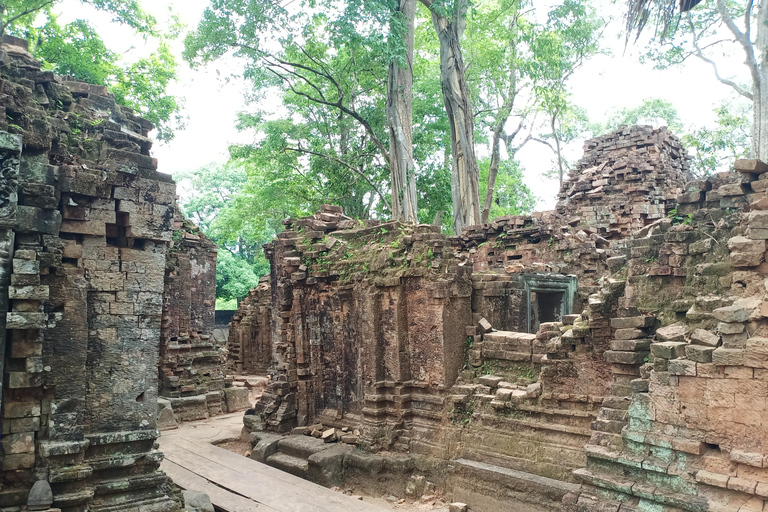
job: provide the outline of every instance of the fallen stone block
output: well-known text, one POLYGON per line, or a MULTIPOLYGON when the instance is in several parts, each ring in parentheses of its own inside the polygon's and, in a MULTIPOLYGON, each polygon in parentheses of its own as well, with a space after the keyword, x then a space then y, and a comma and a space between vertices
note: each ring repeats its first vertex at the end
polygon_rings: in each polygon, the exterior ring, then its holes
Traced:
POLYGON ((449 512, 468 512, 468 505, 464 503, 460 502, 455 502, 450 504, 449 505, 449 512))
POLYGON ((736 334, 743 333, 745 329, 744 323, 735 323, 719 322, 717 327, 717 331, 721 334, 736 334))
POLYGON ((249 400, 250 390, 245 387, 233 387, 231 388, 225 388, 223 392, 227 410, 229 413, 248 409, 252 406, 249 400))
POLYGON ((749 319, 750 313, 745 307, 733 305, 731 306, 721 307, 713 310, 713 314, 718 321, 728 323, 738 323, 745 322, 749 319))
POLYGON ((157 412, 156 423, 158 430, 169 430, 178 428, 178 425, 174 417, 174 415, 170 400, 158 396, 157 403, 157 412))
POLYGON ((487 386, 493 389, 499 386, 497 385, 504 380, 503 377, 492 375, 484 375, 479 378, 480 384, 487 386))
POLYGON ((264 430, 264 424, 260 416, 255 414, 247 414, 243 416, 244 428, 249 432, 260 432, 264 430))
POLYGON ((481 318, 477 323, 478 330, 480 334, 484 334, 491 331, 492 330, 492 326, 488 320, 484 318, 481 318))
POLYGON ((690 335, 691 343, 705 346, 716 347, 720 342, 720 336, 707 330, 703 329, 697 329, 690 335))
POLYGON ((279 445, 279 441, 283 439, 283 436, 270 433, 259 432, 257 433, 252 433, 250 438, 252 447, 250 458, 259 462, 265 463, 267 458, 277 452, 279 445))
POLYGON ((330 428, 322 432, 321 438, 325 443, 329 443, 334 442, 337 440, 337 436, 336 429, 334 428, 330 428))
POLYGON ((308 470, 307 475, 309 480, 326 487, 338 486, 343 484, 343 462, 346 455, 356 449, 351 446, 344 444, 338 444, 312 454, 308 459, 308 470))
POLYGON ((768 165, 760 160, 756 159, 737 159, 734 164, 734 169, 738 172, 744 173, 759 174, 763 173, 768 172, 768 165))
POLYGON ((182 491, 184 500, 185 512, 216 512, 207 494, 198 491, 188 490, 182 491))
POLYGON ((662 341, 685 341, 685 337, 687 333, 687 324, 680 322, 668 326, 657 329, 656 334, 658 339, 662 341))
POLYGON ((651 353, 654 357, 666 359, 675 359, 684 356, 686 343, 682 342, 670 342, 651 343, 651 353))
POLYGON ((197 395, 197 396, 174 398, 169 398, 174 415, 177 421, 191 421, 209 418, 206 397, 205 395, 197 395))

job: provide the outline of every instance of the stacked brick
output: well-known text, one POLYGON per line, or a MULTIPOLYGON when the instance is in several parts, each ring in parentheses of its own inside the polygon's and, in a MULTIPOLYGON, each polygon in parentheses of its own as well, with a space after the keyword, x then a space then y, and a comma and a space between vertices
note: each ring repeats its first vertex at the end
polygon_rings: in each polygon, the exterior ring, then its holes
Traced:
POLYGON ((210 394, 210 408, 217 412, 221 411, 221 392, 224 386, 225 347, 217 344, 213 336, 216 287, 215 274, 217 248, 197 228, 177 215, 174 222, 171 246, 166 259, 163 317, 161 336, 160 395, 169 398, 176 398, 210 394))
POLYGON ((678 139, 664 128, 656 129, 646 126, 630 126, 585 142, 585 155, 570 174, 561 191, 557 212, 568 216, 567 222, 572 225, 596 230, 598 234, 608 239, 627 238, 632 232, 640 229, 658 219, 665 217, 683 184, 688 178, 688 159, 678 139))
POLYGON ((167 250, 172 234, 176 187, 168 177, 156 172, 157 162, 149 154, 151 124, 119 105, 105 88, 55 77, 31 57, 23 40, 4 37, 0 46, 0 130, 20 132, 19 136, 0 131, 0 304, 3 308, 0 342, 3 372, 0 467, 0 511, 16 511, 34 505, 34 510, 91 511, 178 511, 178 506, 159 467, 162 455, 154 448, 158 361, 167 250), (29 494, 33 484, 40 493, 29 494))
POLYGON ((269 428, 284 431, 296 426, 319 421, 328 426, 343 426, 345 417, 362 419, 363 442, 374 446, 408 449, 411 439, 402 432, 403 421, 411 423, 413 435, 428 438, 442 419, 445 390, 456 378, 463 356, 464 327, 470 320, 468 268, 459 267, 438 227, 372 223, 362 226, 344 217, 339 207, 324 206, 321 211, 309 218, 287 221, 287 228, 265 251, 271 262, 272 381, 256 407, 269 428), (375 433, 382 431, 391 432, 384 438, 375 433))
POLYGON ((566 510, 594 510, 596 506, 622 510, 727 510, 742 511, 763 510, 768 500, 768 468, 766 464, 765 395, 766 337, 768 331, 763 304, 768 295, 764 279, 765 240, 761 219, 766 188, 761 185, 768 167, 758 161, 736 161, 736 173, 725 173, 687 184, 676 208, 677 217, 658 225, 655 234, 645 232, 645 244, 631 244, 633 252, 622 306, 628 311, 654 311, 665 328, 646 320, 636 339, 641 344, 625 355, 611 356, 636 363, 637 376, 618 389, 627 406, 626 424, 609 439, 594 437, 586 448, 587 466, 575 473, 584 484, 581 494, 572 494, 564 501, 566 510), (670 253, 680 256, 675 265, 687 273, 649 272, 661 263, 663 248, 673 244, 670 253))
POLYGON ((241 302, 230 324, 228 339, 228 368, 231 372, 241 375, 266 375, 272 358, 271 331, 271 289, 268 275, 261 278, 258 286, 250 291, 248 296, 241 302))

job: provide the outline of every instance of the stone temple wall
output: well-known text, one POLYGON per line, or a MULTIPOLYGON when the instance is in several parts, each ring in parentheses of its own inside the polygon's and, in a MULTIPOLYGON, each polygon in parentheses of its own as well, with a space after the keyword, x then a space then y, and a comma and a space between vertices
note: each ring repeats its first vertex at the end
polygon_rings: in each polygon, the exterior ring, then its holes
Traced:
MULTIPOLYGON (((688 164, 676 138, 665 131, 635 126, 587 143, 584 161, 593 171, 570 177, 563 190, 570 190, 575 183, 587 183, 605 201, 616 195, 649 213, 636 222, 618 209, 613 216, 595 216, 593 202, 567 195, 553 212, 499 218, 486 225, 469 227, 461 236, 446 238, 430 226, 375 225, 359 228, 328 207, 311 218, 290 221, 268 252, 271 262, 273 376, 275 380, 258 407, 269 428, 279 429, 320 421, 327 425, 364 425, 362 441, 374 448, 388 447, 451 459, 471 460, 567 482, 577 482, 571 471, 586 466, 584 450, 605 399, 611 400, 612 364, 604 359, 612 341, 611 317, 617 316, 623 281, 605 283, 605 278, 627 265, 629 248, 623 233, 664 220, 676 203, 667 197, 683 189, 688 164), (558 307, 558 319, 550 319, 528 307, 536 294, 559 293, 570 298, 558 307), (643 165, 640 160, 649 153, 653 165, 643 165), (635 174, 645 183, 641 194, 635 174)), ((264 332, 266 287, 244 303, 232 330, 240 346, 255 345, 251 334, 264 332)), ((472 495, 484 492, 475 477, 456 472, 454 490, 472 495)), ((561 499, 566 485, 544 500, 545 509, 561 499)))
POLYGON ((209 397, 211 408, 221 413, 221 391, 224 387, 224 370, 225 348, 218 343, 213 336, 216 287, 215 277, 216 259, 216 246, 192 224, 184 220, 178 212, 174 224, 173 237, 166 261, 163 319, 160 350, 161 354, 160 395, 169 398, 187 397, 215 393, 209 397))
POLYGON ((678 198, 677 215, 633 236, 626 268, 620 274, 626 283, 616 316, 610 320, 614 338, 604 359, 612 363, 613 381, 610 394, 593 426, 591 441, 585 447, 587 466, 574 472, 584 487, 564 499, 565 510, 678 511, 762 511, 768 501, 768 431, 766 427, 766 369, 768 365, 766 263, 768 166, 758 161, 736 161, 736 171, 689 182, 678 198))
POLYGON ((418 424, 428 429, 441 421, 444 390, 453 383, 462 365, 466 324, 471 323, 469 271, 461 265, 436 227, 373 223, 364 227, 344 217, 337 207, 326 207, 313 217, 287 221, 287 228, 266 250, 271 262, 273 380, 257 406, 269 427, 283 431, 299 425, 320 421, 329 424, 346 421, 364 426, 371 445, 388 447, 396 442, 408 443, 403 431, 418 424))
MULTIPOLYGON (((147 136, 153 125, 114 103, 114 97, 103 87, 63 79, 43 70, 27 51, 25 41, 5 36, 0 42, 0 257, 0 367, 3 371, 3 388, 0 397, 0 510, 15 511, 26 505, 67 512, 171 512, 179 509, 159 465, 163 455, 155 449, 160 343, 168 264, 200 256, 194 251, 170 259, 169 248, 174 241, 175 185, 168 176, 157 172, 147 136)), ((207 266, 215 261, 209 246, 202 252, 207 266)), ((208 277, 196 276, 196 282, 207 283, 208 277)))
POLYGON ((258 286, 250 291, 248 296, 241 302, 230 323, 227 346, 229 351, 228 360, 228 369, 231 373, 250 375, 266 375, 272 359, 271 294, 270 279, 268 275, 261 278, 258 286))
POLYGON ((316 421, 335 426, 364 424, 362 443, 451 460, 445 491, 483 512, 510 510, 510 503, 532 510, 657 512, 764 511, 768 500, 767 396, 768 341, 768 165, 752 160, 736 161, 736 171, 693 181, 687 175, 687 158, 676 139, 666 131, 631 126, 587 143, 585 156, 564 187, 556 211, 500 218, 447 239, 428 226, 377 225, 354 229, 330 207, 307 219, 291 220, 270 249, 274 379, 258 408, 268 428, 283 429, 316 421))

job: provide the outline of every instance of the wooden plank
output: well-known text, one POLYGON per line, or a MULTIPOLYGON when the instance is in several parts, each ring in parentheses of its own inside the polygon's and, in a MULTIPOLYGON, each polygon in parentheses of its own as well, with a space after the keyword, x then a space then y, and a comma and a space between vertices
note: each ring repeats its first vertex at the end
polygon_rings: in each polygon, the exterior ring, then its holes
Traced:
POLYGON ((344 495, 223 449, 203 443, 197 443, 175 438, 169 442, 161 442, 161 448, 168 460, 188 470, 213 483, 281 512, 383 512, 380 508, 344 495))
POLYGON ((218 508, 226 512, 280 512, 263 504, 259 504, 249 499, 233 493, 221 487, 215 485, 196 474, 168 460, 164 460, 161 465, 161 469, 173 479, 174 483, 185 489, 190 489, 206 493, 210 498, 212 503, 218 508))
MULTIPOLYGON (((299 486, 306 489, 314 489, 315 484, 285 472, 221 448, 203 443, 197 443, 181 439, 175 439, 170 443, 161 443, 160 449, 167 457, 173 460, 185 452, 199 456, 202 461, 211 461, 228 468, 235 468, 241 474, 250 478, 260 479, 264 478, 281 485, 285 485, 290 487, 299 486)), ((196 469, 189 468, 196 472, 196 469)))

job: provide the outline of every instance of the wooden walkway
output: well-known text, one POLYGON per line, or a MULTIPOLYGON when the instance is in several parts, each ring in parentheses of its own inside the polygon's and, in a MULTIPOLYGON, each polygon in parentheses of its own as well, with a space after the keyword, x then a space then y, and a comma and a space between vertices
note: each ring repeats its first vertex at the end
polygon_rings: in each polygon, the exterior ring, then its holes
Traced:
POLYGON ((241 415, 237 414, 186 424, 177 430, 163 432, 160 441, 160 450, 166 455, 161 467, 181 488, 196 490, 207 493, 216 507, 227 512, 383 512, 381 508, 320 486, 211 444, 218 441, 237 438, 242 426, 241 415))

